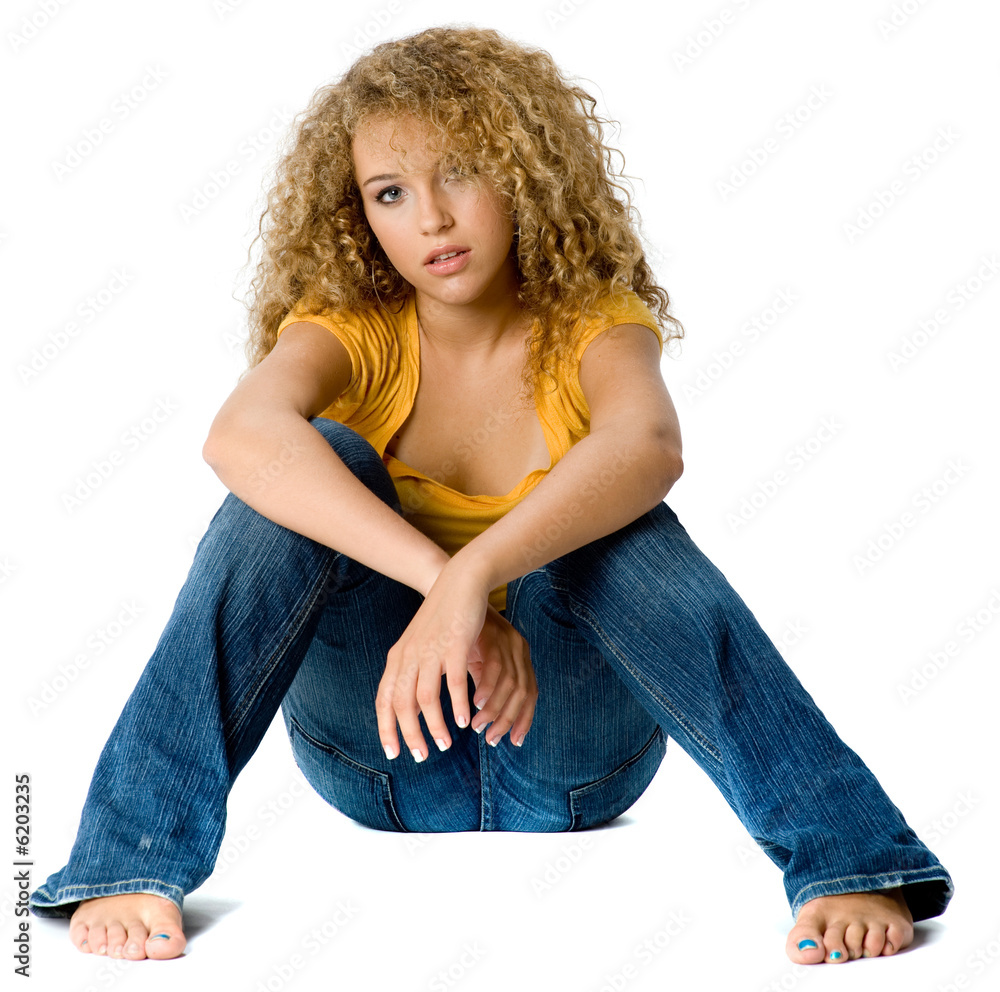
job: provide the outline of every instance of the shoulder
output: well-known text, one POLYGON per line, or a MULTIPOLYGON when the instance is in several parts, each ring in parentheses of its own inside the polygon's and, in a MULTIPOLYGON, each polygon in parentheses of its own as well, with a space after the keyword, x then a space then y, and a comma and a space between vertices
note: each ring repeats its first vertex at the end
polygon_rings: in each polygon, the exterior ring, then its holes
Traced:
MULTIPOLYGON (((633 290, 619 287, 607 292, 597 300, 594 308, 598 314, 584 322, 576 343, 575 358, 579 363, 592 344, 602 336, 623 337, 623 332, 611 331, 624 325, 633 328, 645 328, 653 333, 658 355, 662 358, 663 346, 663 337, 658 323, 649 308, 633 290)), ((635 337, 635 331, 624 332, 624 336, 635 337)))
POLYGON ((295 323, 306 322, 315 324, 327 330, 338 339, 350 355, 355 375, 360 378, 369 378, 388 365, 398 364, 402 339, 405 332, 409 303, 394 314, 379 308, 372 309, 324 307, 320 304, 301 299, 290 309, 278 326, 276 336, 295 323))
POLYGON ((311 322, 325 328, 339 337, 360 341, 367 337, 376 339, 389 330, 402 318, 402 312, 394 316, 379 310, 329 307, 303 298, 296 302, 280 322, 277 331, 278 336, 287 326, 299 322, 311 322))

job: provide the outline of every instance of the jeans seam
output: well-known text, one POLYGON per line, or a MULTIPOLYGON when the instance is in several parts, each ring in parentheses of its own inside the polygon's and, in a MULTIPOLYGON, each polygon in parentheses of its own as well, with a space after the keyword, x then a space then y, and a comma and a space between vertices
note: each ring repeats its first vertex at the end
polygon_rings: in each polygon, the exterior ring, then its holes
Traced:
POLYGON ((653 744, 664 734, 658 726, 651 736, 638 752, 623 761, 615 768, 600 778, 586 784, 569 790, 571 797, 585 794, 589 791, 602 785, 625 769, 640 761, 653 744))
POLYGON ((485 728, 478 736, 478 745, 480 756, 479 767, 480 775, 481 810, 480 831, 488 831, 492 829, 493 818, 492 783, 491 748, 485 742, 485 728))
MULTIPOLYGON (((97 884, 80 884, 60 887, 55 894, 55 898, 59 900, 58 902, 38 904, 43 908, 49 908, 69 902, 82 901, 88 897, 85 893, 113 888, 117 888, 123 885, 144 884, 153 883, 178 894, 177 898, 171 898, 171 901, 181 905, 184 895, 184 889, 156 878, 130 878, 117 881, 97 884)), ((138 894, 140 893, 118 893, 120 894, 138 894)), ((147 893, 161 895, 157 893, 147 893)))
MULTIPOLYGON (((793 914, 795 911, 794 907, 800 908, 803 903, 810 901, 805 895, 809 890, 819 886, 823 886, 861 880, 892 878, 917 874, 926 876, 923 880, 930 881, 937 879, 945 880, 946 875, 941 868, 925 867, 910 869, 900 869, 889 871, 848 875, 812 882, 802 887, 793 899, 793 914)), ((894 885, 889 887, 898 887, 894 885)))
POLYGON ((582 814, 576 805, 576 800, 585 796, 592 791, 604 785, 610 780, 616 777, 642 760, 653 745, 660 739, 666 739, 661 727, 657 726, 650 738, 640 749, 637 753, 626 759, 610 772, 598 779, 576 788, 570 789, 568 793, 570 815, 571 831, 577 829, 578 820, 582 814))
POLYGON ((307 599, 302 607, 293 607, 291 612, 293 619, 285 629, 285 634, 272 651, 255 685, 245 693, 241 702, 223 728, 227 743, 241 728, 241 721, 258 697, 261 691, 270 679, 275 669, 281 662, 290 645, 298 635, 314 608, 327 584, 336 564, 336 555, 329 563, 321 577, 307 593, 307 599))
POLYGON ((330 755, 334 760, 339 761, 355 772, 375 778, 381 787, 384 804, 390 817, 394 822, 399 832, 410 832, 403 824, 393 801, 390 774, 368 766, 353 759, 340 748, 329 742, 321 741, 305 731, 293 715, 288 718, 294 732, 314 748, 330 755))

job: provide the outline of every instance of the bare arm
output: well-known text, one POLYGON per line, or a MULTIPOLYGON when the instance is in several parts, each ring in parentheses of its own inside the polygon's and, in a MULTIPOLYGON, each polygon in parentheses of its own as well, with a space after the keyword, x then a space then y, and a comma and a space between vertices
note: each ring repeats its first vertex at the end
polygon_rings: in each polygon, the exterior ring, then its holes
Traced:
POLYGON ((426 595, 450 556, 371 492, 350 470, 308 420, 325 410, 345 389, 352 373, 349 355, 340 341, 326 329, 307 320, 287 326, 270 354, 241 380, 214 418, 202 455, 227 488, 246 504, 274 522, 336 550, 426 595))
POLYGON ((405 741, 419 761, 427 754, 418 718, 422 712, 432 737, 449 747, 450 735, 439 704, 441 673, 445 673, 456 719, 468 709, 463 697, 467 670, 473 673, 476 684, 475 705, 482 707, 470 724, 478 732, 492 722, 486 738, 493 745, 509 730, 511 742, 519 746, 532 723, 538 693, 527 642, 507 621, 486 607, 489 590, 628 524, 660 502, 683 471, 678 417, 661 376, 659 348, 649 328, 638 325, 621 325, 598 336, 584 352, 579 379, 591 413, 590 433, 573 447, 517 506, 462 548, 446 563, 410 625, 390 651, 376 700, 380 738, 390 757, 398 752, 397 719, 405 741))
POLYGON ((676 411, 661 376, 658 344, 649 329, 640 325, 620 325, 598 336, 583 353, 579 380, 591 412, 591 432, 571 448, 525 499, 455 555, 454 567, 472 567, 492 589, 629 524, 661 502, 683 471, 680 430, 676 411))

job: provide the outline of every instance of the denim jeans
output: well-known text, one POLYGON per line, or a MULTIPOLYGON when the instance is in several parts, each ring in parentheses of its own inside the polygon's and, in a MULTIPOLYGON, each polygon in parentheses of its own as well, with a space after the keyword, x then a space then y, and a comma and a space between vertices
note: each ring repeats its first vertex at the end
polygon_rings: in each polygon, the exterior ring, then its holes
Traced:
MULTIPOLYGON (((280 708, 296 762, 321 797, 351 818, 374 829, 394 831, 567 831, 587 829, 619 816, 639 799, 659 768, 669 735, 705 770, 763 852, 781 869, 793 917, 809 898, 901 886, 915 921, 942 914, 954 890, 949 874, 911 829, 859 756, 841 740, 722 573, 700 551, 665 501, 630 524, 508 583, 506 618, 528 641, 539 692, 533 724, 520 749, 506 735, 495 749, 472 730, 455 725, 444 678, 440 700, 454 745, 418 764, 406 753, 389 762, 378 738, 374 700, 387 655, 423 601, 415 590, 265 518, 230 493, 212 520, 157 646, 99 758, 68 864, 30 894, 30 909, 39 916, 69 916, 82 899, 125 893, 152 892, 178 904, 211 874, 224 835, 227 794, 280 708)), ((311 422, 359 479, 401 514, 391 476, 371 444, 338 422, 315 417, 311 422)))

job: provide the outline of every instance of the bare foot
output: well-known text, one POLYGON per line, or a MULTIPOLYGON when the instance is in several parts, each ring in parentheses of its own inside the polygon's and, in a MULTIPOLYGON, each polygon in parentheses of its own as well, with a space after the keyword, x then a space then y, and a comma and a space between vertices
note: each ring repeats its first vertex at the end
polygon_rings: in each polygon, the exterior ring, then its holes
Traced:
POLYGON ((82 901, 71 917, 70 937, 74 945, 83 952, 133 960, 174 958, 182 953, 187 943, 182 928, 181 913, 175 904, 166 898, 146 893, 138 893, 96 898, 82 901))
POLYGON ((913 923, 911 914, 899 887, 859 893, 818 897, 803 904, 786 945, 786 952, 792 961, 802 964, 815 964, 823 962, 842 963, 852 959, 894 954, 909 945, 913 938, 913 923))

